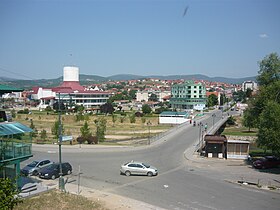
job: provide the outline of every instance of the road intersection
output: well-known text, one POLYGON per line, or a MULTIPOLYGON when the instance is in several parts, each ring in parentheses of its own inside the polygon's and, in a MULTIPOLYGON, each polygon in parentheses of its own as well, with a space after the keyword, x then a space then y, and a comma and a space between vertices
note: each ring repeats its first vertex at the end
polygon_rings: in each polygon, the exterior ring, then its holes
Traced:
MULTIPOLYGON (((279 175, 272 173, 262 173, 251 168, 247 165, 244 165, 242 161, 212 160, 199 158, 194 155, 194 149, 198 143, 199 135, 199 129, 189 124, 185 124, 162 138, 151 145, 136 147, 117 147, 94 145, 82 145, 82 149, 77 145, 62 146, 62 159, 69 162, 73 165, 74 169, 71 179, 77 180, 78 168, 80 168, 82 173, 81 178, 81 186, 111 194, 115 194, 126 197, 146 203, 157 208, 170 209, 271 209, 279 209, 280 204, 279 197, 280 194, 273 191, 266 191, 255 188, 250 188, 234 184, 237 179, 249 177, 264 180, 274 180, 279 181, 279 175), (157 167, 159 171, 159 175, 155 177, 132 176, 128 177, 119 174, 119 168, 121 163, 133 160, 146 162, 157 167), (229 165, 235 169, 230 169, 229 165)), ((33 145, 33 159, 49 158, 55 161, 58 157, 58 145, 33 145)), ((208 123, 210 130, 212 126, 212 121, 211 114, 205 114, 207 115, 196 122, 208 123)), ((223 120, 221 112, 216 112, 216 121, 223 120)))

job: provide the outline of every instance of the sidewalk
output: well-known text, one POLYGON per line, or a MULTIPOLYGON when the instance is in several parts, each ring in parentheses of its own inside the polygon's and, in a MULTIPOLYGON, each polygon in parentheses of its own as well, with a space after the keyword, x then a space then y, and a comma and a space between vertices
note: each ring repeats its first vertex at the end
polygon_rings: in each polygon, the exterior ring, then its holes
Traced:
POLYGON ((184 156, 186 159, 189 165, 195 167, 199 168, 203 170, 211 170, 213 174, 216 174, 219 178, 223 180, 231 183, 249 186, 254 187, 261 189, 269 190, 280 193, 280 168, 269 169, 261 170, 253 168, 246 160, 230 159, 208 158, 199 156, 199 154, 195 150, 197 145, 193 145, 193 146, 189 148, 184 152, 184 156))
MULTIPOLYGON (((77 184, 70 183, 66 183, 65 188, 65 192, 69 193, 83 196, 90 200, 98 202, 106 209, 113 210, 119 209, 122 210, 164 210, 164 209, 155 206, 139 201, 118 195, 89 188, 81 186, 80 185, 79 190, 77 184)), ((35 196, 43 192, 50 190, 55 190, 53 189, 59 190, 58 179, 54 180, 44 180, 42 181, 37 178, 32 178, 33 181, 39 181, 38 183, 33 182, 32 185, 36 185, 36 190, 24 193, 20 193, 21 197, 26 197, 35 196)), ((77 180, 72 180, 69 182, 74 182, 77 180)), ((30 183, 26 184, 30 186, 30 183)))

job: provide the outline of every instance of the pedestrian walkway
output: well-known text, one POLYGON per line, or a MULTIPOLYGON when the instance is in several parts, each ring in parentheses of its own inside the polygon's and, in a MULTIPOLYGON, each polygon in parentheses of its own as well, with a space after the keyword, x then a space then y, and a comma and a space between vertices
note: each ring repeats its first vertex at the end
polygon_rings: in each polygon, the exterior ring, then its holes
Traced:
MULTIPOLYGON (((126 210, 165 210, 155 206, 139 201, 118 195, 89 188, 82 186, 78 186, 76 180, 69 179, 65 186, 65 192, 69 193, 83 196, 90 200, 98 202, 106 209, 115 210, 115 209, 126 210)), ((32 178, 26 177, 24 188, 29 188, 32 190, 20 193, 20 196, 24 197, 28 197, 35 196, 43 192, 51 190, 59 190, 58 179, 54 180, 41 180, 38 178, 32 178), (32 185, 32 189, 30 188, 32 185)))

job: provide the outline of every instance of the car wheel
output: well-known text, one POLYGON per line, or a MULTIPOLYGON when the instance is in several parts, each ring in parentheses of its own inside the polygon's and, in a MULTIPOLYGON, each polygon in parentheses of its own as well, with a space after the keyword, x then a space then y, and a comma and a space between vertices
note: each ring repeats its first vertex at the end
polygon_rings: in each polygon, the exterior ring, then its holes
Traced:
POLYGON ((36 176, 38 175, 38 171, 34 170, 36 171, 33 171, 33 175, 36 176))
POLYGON ((130 176, 131 174, 131 172, 130 171, 126 171, 125 174, 126 176, 130 176))
POLYGON ((68 170, 67 173, 69 176, 71 174, 71 170, 68 170))
POLYGON ((153 176, 153 173, 152 172, 148 172, 147 174, 149 177, 153 176))
POLYGON ((51 178, 53 180, 55 180, 56 176, 54 175, 52 175, 51 178))

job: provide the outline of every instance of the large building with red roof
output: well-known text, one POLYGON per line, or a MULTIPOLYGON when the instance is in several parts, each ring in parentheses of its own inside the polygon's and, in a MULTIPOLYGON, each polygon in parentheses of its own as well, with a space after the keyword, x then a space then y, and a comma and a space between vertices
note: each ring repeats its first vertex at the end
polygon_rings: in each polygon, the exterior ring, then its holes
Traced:
POLYGON ((36 87, 33 88, 32 98, 40 100, 39 109, 45 108, 48 106, 53 106, 54 102, 60 100, 69 103, 70 99, 72 104, 83 105, 87 109, 95 109, 102 105, 106 103, 110 96, 109 92, 97 90, 90 90, 79 84, 79 68, 72 66, 68 66, 63 68, 63 80, 62 84, 57 87, 50 88, 36 87))

